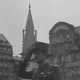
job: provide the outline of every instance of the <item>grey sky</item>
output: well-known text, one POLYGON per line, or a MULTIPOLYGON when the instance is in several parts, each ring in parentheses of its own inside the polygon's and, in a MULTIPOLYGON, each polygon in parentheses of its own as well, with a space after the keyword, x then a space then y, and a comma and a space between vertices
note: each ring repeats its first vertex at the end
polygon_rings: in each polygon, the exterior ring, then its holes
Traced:
MULTIPOLYGON (((38 41, 48 42, 48 35, 49 31, 53 26, 56 22, 60 21, 64 21, 74 25, 75 26, 79 26, 80 24, 80 0, 31 0, 31 10, 34 23, 35 28, 38 32, 38 41)), ((28 9, 29 0, 0 0, 0 33, 3 33, 10 42, 11 43, 13 47, 14 55, 19 55, 17 54, 21 53, 22 47, 22 29, 24 29, 26 24, 28 9)))

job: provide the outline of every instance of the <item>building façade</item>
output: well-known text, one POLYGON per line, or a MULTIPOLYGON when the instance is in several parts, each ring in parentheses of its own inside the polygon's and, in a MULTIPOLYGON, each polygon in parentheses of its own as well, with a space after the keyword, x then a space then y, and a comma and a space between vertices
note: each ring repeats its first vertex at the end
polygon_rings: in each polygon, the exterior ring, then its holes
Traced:
MULTIPOLYGON (((80 36, 79 29, 80 29, 79 27, 75 27, 72 25, 65 22, 58 22, 58 24, 57 22, 49 32, 49 41, 50 39, 49 50, 47 47, 46 52, 47 53, 50 55, 49 60, 49 62, 55 65, 59 65, 61 68, 63 75, 62 74, 63 78, 65 78, 67 80, 78 80, 80 76, 80 58, 79 60, 80 56, 79 58, 80 52, 80 36)), ((41 44, 45 44, 43 43, 37 42, 36 37, 36 32, 34 32, 35 30, 34 31, 34 27, 31 11, 31 7, 29 3, 29 8, 27 20, 26 27, 23 31, 23 40, 22 51, 21 55, 23 59, 26 59, 26 61, 29 61, 31 57, 31 55, 34 56, 36 56, 33 54, 38 53, 46 53, 43 51, 44 47, 42 50, 42 47, 37 48, 36 46, 35 48, 35 45, 40 44, 41 47, 41 44)), ((24 74, 20 74, 20 76, 24 77, 25 76, 21 76, 24 74)), ((25 65, 23 66, 24 68, 25 66, 25 65)), ((26 62, 24 63, 26 64, 26 62)))
POLYGON ((3 34, 0 34, 0 80, 14 80, 14 74, 13 67, 12 54, 13 56, 12 46, 3 34))
POLYGON ((63 80, 80 80, 80 34, 79 30, 80 32, 80 27, 75 27, 72 25, 65 22, 59 22, 57 23, 56 23, 50 31, 49 34, 50 45, 49 46, 49 53, 47 54, 51 55, 51 62, 52 64, 60 66, 60 68, 62 71, 63 80))

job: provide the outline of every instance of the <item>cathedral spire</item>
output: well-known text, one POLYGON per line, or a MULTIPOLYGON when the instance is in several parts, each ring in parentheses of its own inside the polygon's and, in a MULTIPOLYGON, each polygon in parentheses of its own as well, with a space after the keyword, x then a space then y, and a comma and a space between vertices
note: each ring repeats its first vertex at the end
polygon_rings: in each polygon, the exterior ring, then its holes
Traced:
POLYGON ((34 32, 34 26, 32 17, 31 10, 31 6, 29 1, 29 8, 27 20, 26 27, 26 29, 31 27, 34 32))
POLYGON ((34 30, 35 32, 34 27, 31 11, 31 6, 29 1, 29 7, 27 20, 26 27, 24 31, 23 32, 23 52, 27 49, 33 44, 36 42, 36 36, 34 35, 37 35, 33 33, 35 33, 34 30))

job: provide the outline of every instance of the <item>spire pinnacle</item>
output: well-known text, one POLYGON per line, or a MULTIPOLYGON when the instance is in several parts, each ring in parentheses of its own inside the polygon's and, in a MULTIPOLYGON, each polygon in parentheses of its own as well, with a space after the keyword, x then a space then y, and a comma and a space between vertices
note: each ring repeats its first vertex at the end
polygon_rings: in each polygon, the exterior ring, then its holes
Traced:
POLYGON ((30 1, 30 0, 29 1, 29 10, 31 8, 30 1))

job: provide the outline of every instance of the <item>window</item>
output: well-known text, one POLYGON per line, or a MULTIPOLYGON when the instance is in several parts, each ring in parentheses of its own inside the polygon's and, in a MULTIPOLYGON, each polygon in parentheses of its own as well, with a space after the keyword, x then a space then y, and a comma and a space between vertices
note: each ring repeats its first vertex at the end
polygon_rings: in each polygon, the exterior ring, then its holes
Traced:
POLYGON ((11 72, 8 74, 11 76, 14 74, 11 72))
POLYGON ((3 58, 6 59, 6 55, 3 55, 3 58))
POLYGON ((8 63, 8 67, 11 68, 12 68, 12 64, 8 63))
POLYGON ((78 52, 75 56, 76 60, 80 60, 80 54, 78 52))
POLYGON ((0 40, 0 43, 3 43, 3 40, 0 40))
POLYGON ((0 55, 0 60, 2 57, 2 55, 0 55))
POLYGON ((0 61, 0 66, 2 66, 2 63, 0 61))
POLYGON ((57 46, 55 45, 53 47, 52 45, 51 51, 55 54, 53 55, 58 55, 56 54, 57 52, 57 46))
POLYGON ((70 70, 70 77, 72 77, 73 73, 72 75, 72 70, 70 70))
POLYGON ((9 74, 5 71, 4 74, 6 76, 9 74))
POLYGON ((9 44, 9 42, 7 41, 5 41, 5 44, 9 44))
POLYGON ((65 50, 69 50, 69 44, 67 42, 65 45, 65 50))
POLYGON ((69 77, 69 72, 70 71, 66 72, 66 77, 69 77))
POLYGON ((3 66, 7 67, 8 66, 7 63, 3 62, 3 66))
POLYGON ((54 57, 53 63, 55 64, 59 62, 58 61, 57 57, 54 57))
POLYGON ((10 67, 8 71, 10 72, 13 72, 13 69, 11 68, 10 67))
POLYGON ((3 47, 3 51, 6 51, 6 47, 3 47))
POLYGON ((8 48, 9 53, 12 49, 10 48, 8 48))
POLYGON ((71 72, 72 71, 68 68, 65 69, 66 77, 70 77, 71 72))
POLYGON ((79 70, 78 69, 79 72, 79 76, 80 74, 80 67, 79 70))
POLYGON ((13 77, 9 77, 9 79, 7 80, 13 80, 13 77))
POLYGON ((9 56, 6 57, 10 60, 12 58, 9 56))
POLYGON ((63 56, 61 56, 61 62, 64 62, 65 57, 63 56))
POLYGON ((6 78, 8 77, 4 75, 3 79, 1 80, 9 80, 6 78))
POLYGON ((63 45, 62 44, 58 44, 57 47, 57 53, 62 54, 63 54, 63 45))
POLYGON ((0 70, 0 75, 2 75, 2 72, 0 70))
POLYGON ((0 52, 2 50, 2 46, 0 46, 0 52))

